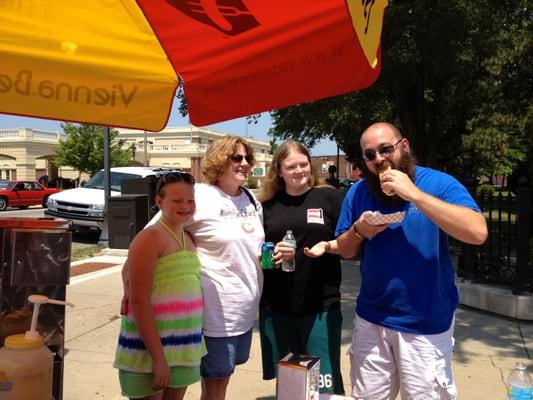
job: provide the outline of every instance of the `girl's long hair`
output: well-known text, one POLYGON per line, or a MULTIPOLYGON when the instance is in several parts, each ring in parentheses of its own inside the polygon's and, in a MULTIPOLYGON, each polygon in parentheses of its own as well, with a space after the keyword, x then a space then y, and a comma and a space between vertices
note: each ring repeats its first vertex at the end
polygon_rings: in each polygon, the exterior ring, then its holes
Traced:
POLYGON ((319 177, 315 167, 312 162, 311 157, 309 152, 303 144, 294 140, 288 140, 278 147, 275 153, 270 167, 268 171, 267 176, 261 187, 261 191, 258 197, 259 202, 266 202, 275 196, 278 191, 285 190, 285 182, 280 175, 282 161, 286 159, 292 151, 306 156, 310 165, 311 173, 309 179, 309 183, 310 187, 326 186, 323 180, 319 177))

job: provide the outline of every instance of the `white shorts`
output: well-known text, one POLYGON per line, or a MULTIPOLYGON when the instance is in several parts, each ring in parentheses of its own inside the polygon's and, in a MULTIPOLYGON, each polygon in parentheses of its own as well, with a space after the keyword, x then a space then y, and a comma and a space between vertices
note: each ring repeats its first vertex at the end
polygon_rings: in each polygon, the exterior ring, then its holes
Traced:
POLYGON ((453 378, 451 361, 453 346, 453 322, 447 331, 439 334, 429 335, 419 335, 400 332, 374 324, 356 316, 352 344, 348 352, 351 364, 352 397, 363 400, 394 400, 399 391, 402 399, 417 400, 455 400, 458 396, 453 378))

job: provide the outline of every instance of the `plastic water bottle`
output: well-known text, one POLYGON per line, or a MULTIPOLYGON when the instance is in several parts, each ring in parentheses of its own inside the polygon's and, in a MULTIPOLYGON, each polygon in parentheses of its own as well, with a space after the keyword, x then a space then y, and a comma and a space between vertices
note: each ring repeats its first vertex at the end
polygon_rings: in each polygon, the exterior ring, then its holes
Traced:
POLYGON ((515 363, 515 369, 509 374, 508 379, 507 391, 508 395, 508 399, 513 400, 532 400, 533 396, 533 381, 527 372, 525 363, 520 362, 515 363))
MULTIPOLYGON (((286 272, 293 272, 295 269, 295 258, 293 257, 289 260, 283 260, 282 263, 282 270, 286 272)), ((292 230, 287 230, 285 235, 282 240, 282 241, 287 243, 291 245, 295 250, 296 248, 296 240, 293 234, 292 230)))

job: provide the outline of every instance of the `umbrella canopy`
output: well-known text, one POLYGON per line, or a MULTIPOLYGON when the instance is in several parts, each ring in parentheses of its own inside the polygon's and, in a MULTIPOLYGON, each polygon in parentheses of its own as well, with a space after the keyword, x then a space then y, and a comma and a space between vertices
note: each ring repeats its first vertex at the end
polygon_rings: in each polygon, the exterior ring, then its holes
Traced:
POLYGON ((5 113, 157 131, 165 127, 176 90, 182 78, 191 122, 196 125, 204 125, 353 91, 371 85, 379 75, 380 65, 379 43, 386 0, 280 0, 258 1, 234 0, 73 0, 66 3, 62 0, 1 0, 0 5, 0 112, 5 113))

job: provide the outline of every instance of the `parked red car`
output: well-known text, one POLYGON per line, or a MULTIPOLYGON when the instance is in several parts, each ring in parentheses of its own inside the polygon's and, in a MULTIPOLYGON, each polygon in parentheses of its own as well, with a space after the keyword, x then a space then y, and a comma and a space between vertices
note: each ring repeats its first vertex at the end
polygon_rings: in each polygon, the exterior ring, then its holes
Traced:
POLYGON ((24 209, 32 205, 41 205, 46 208, 46 201, 49 195, 59 192, 59 190, 55 188, 48 188, 35 181, 0 181, 0 211, 4 210, 8 207, 17 207, 21 209, 24 209))

